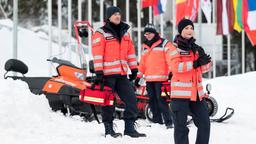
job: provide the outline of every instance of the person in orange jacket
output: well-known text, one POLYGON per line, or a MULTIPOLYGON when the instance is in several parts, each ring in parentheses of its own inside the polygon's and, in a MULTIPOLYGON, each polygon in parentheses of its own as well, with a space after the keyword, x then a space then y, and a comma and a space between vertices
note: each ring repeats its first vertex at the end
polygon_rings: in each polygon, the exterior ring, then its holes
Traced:
MULTIPOLYGON (((129 26, 125 23, 121 21, 121 11, 119 7, 112 6, 107 9, 107 19, 105 25, 101 27, 93 34, 92 39, 92 49, 94 68, 96 75, 96 81, 105 83, 103 84, 110 87, 118 94, 121 99, 125 104, 125 108, 124 115, 125 126, 124 135, 127 135, 131 137, 145 137, 146 135, 137 131, 134 127, 134 123, 137 117, 138 113, 136 102, 136 98, 134 90, 130 82, 127 77, 128 68, 132 71, 128 78, 133 81, 136 77, 138 71, 137 66, 137 62, 135 53, 135 49, 132 41, 128 32, 129 26)), ((110 135, 113 137, 118 137, 123 135, 120 133, 116 133, 113 129, 113 115, 115 107, 113 106, 106 106, 102 108, 102 117, 105 129, 105 136, 110 135)))
POLYGON ((170 95, 172 100, 171 104, 171 108, 173 112, 174 128, 174 136, 175 144, 189 144, 188 135, 189 130, 187 127, 187 115, 191 112, 194 123, 198 129, 197 128, 197 133, 196 144, 208 144, 210 135, 210 122, 206 103, 204 99, 205 94, 203 90, 202 79, 202 74, 209 71, 212 65, 211 61, 211 57, 204 52, 203 48, 195 43, 195 39, 193 38, 194 30, 194 26, 192 21, 188 19, 182 19, 178 25, 178 30, 179 34, 175 38, 174 42, 175 46, 170 47, 167 51, 169 69, 171 69, 173 75, 171 81, 171 93, 170 95))
POLYGON ((169 74, 168 67, 166 59, 165 52, 171 45, 171 44, 168 40, 161 38, 154 25, 152 24, 148 24, 145 26, 144 33, 145 41, 143 45, 143 51, 139 65, 139 71, 137 77, 139 77, 135 80, 135 84, 138 85, 138 83, 142 77, 146 80, 146 88, 149 98, 149 106, 152 112, 153 116, 153 122, 156 123, 163 124, 163 120, 162 117, 164 118, 164 122, 167 128, 172 128, 172 121, 171 112, 165 97, 161 96, 162 91, 161 90, 162 82, 168 81, 168 76, 169 74))

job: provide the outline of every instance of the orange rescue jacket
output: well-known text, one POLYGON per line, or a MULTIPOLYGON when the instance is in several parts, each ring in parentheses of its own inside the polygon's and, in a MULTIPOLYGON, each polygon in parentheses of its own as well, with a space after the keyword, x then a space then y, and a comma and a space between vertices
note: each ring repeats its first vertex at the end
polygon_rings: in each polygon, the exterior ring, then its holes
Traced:
POLYGON ((171 81, 171 98, 176 98, 189 99, 192 101, 196 101, 197 99, 197 94, 199 97, 201 101, 204 96, 205 96, 205 94, 203 90, 202 79, 202 73, 208 72, 210 69, 212 64, 211 62, 205 65, 199 67, 195 69, 193 67, 193 61, 197 60, 199 56, 198 51, 194 54, 192 50, 188 51, 185 51, 173 45, 173 46, 168 49, 166 54, 168 58, 167 60, 169 67, 169 68, 172 72, 173 75, 171 81))
POLYGON ((168 40, 164 39, 160 39, 157 41, 150 47, 145 44, 143 44, 143 53, 142 51, 141 59, 139 65, 139 71, 137 76, 140 78, 144 76, 145 80, 149 82, 156 81, 166 81, 168 80, 168 76, 169 70, 168 72, 168 67, 166 59, 166 51, 172 45, 168 40))
POLYGON ((134 46, 129 34, 126 32, 121 39, 121 42, 115 37, 110 33, 104 31, 102 27, 101 27, 93 34, 92 39, 92 51, 95 71, 103 71, 105 76, 106 75, 112 75, 116 74, 125 75, 127 74, 128 67, 132 70, 137 68, 137 63, 134 46))

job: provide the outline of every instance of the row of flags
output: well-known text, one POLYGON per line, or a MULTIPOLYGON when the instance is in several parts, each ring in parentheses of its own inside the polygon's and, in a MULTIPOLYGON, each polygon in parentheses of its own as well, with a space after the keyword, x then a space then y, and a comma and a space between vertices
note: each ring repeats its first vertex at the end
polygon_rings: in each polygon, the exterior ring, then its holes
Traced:
MULTIPOLYGON (((245 31, 252 44, 252 45, 256 45, 256 0, 217 0, 216 6, 217 16, 217 34, 222 35, 226 35, 230 33, 234 30, 240 32, 245 29, 245 31)), ((201 3, 201 8, 205 16, 208 23, 211 23, 212 15, 212 4, 211 0, 175 0, 176 8, 176 26, 180 20, 184 18, 187 18, 193 21, 195 21, 197 17, 200 1, 201 3)), ((165 11, 165 6, 168 0, 142 0, 142 8, 146 8, 152 5, 154 15, 159 15, 165 11)))
POLYGON ((256 45, 256 0, 217 0, 217 34, 224 35, 226 35, 230 33, 234 30, 238 31, 236 32, 240 32, 243 30, 245 31, 252 44, 252 45, 256 45))
MULTIPOLYGON (((175 1, 176 7, 176 23, 177 25, 179 21, 184 18, 187 18, 193 21, 195 21, 196 20, 199 7, 199 1, 201 0, 177 0, 175 1)), ((142 8, 146 8, 150 6, 154 7, 153 8, 153 13, 154 15, 158 15, 164 12, 165 10, 163 6, 165 6, 167 2, 167 0, 142 0, 142 8)), ((208 22, 211 22, 211 4, 210 0, 202 0, 202 9, 205 14, 206 17, 208 22)))

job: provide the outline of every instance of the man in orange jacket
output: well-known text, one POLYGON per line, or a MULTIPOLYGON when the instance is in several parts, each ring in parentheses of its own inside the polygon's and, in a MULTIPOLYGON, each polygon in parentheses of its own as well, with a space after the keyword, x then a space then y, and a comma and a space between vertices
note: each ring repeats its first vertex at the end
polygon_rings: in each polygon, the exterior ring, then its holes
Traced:
MULTIPOLYGON (((172 127, 172 119, 170 110, 168 104, 166 100, 166 97, 161 96, 162 91, 161 90, 162 82, 164 82, 168 80, 169 70, 168 72, 168 67, 166 59, 165 51, 171 46, 171 43, 167 40, 160 37, 158 32, 156 30, 155 26, 152 24, 148 24, 145 26, 144 33, 145 41, 143 45, 143 52, 140 60, 138 78, 144 77, 146 81, 146 89, 148 93, 149 99, 149 104, 151 111, 152 109, 153 117, 153 122, 156 123, 163 124, 162 116, 163 116, 165 125, 166 125, 167 129, 172 127)), ((139 79, 134 80, 137 86, 138 84, 139 79)))
MULTIPOLYGON (((134 123, 137 117, 138 111, 136 105, 136 97, 132 86, 127 78, 127 72, 130 67, 131 73, 133 74, 129 75, 130 80, 134 80, 136 77, 138 71, 137 67, 137 63, 134 46, 129 34, 127 31, 129 29, 129 25, 121 21, 121 11, 118 7, 112 6, 107 9, 107 17, 106 24, 95 32, 92 37, 92 50, 94 66, 97 81, 102 82, 107 86, 111 87, 118 94, 121 99, 125 104, 125 108, 124 115, 125 126, 124 135, 127 135, 131 137, 145 137, 146 135, 138 132, 134 127, 134 123)), ((117 137, 121 136, 121 133, 116 133, 113 129, 113 120, 114 106, 106 106, 102 108, 102 117, 105 129, 105 135, 110 135, 113 137, 117 137)))
POLYGON ((202 74, 210 70, 211 66, 211 57, 205 53, 203 49, 195 43, 195 39, 193 38, 194 28, 193 22, 188 19, 184 19, 179 22, 178 27, 178 31, 179 33, 176 37, 174 41, 176 45, 169 48, 167 52, 168 59, 168 63, 173 74, 171 81, 171 100, 172 98, 171 108, 173 112, 174 128, 174 136, 175 144, 189 144, 188 135, 189 130, 187 127, 187 115, 191 112, 193 120, 197 128, 197 133, 196 144, 209 144, 210 128, 210 123, 209 116, 205 100, 204 99, 205 94, 203 90, 202 79, 202 74))

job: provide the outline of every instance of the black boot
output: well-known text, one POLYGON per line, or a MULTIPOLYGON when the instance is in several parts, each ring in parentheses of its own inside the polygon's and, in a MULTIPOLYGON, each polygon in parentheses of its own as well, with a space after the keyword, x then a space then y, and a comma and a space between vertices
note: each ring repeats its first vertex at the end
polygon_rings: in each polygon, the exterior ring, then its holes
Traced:
POLYGON ((116 133, 113 129, 113 122, 104 122, 105 132, 105 137, 108 135, 110 135, 115 138, 119 137, 120 136, 121 138, 122 134, 120 133, 116 133))
POLYGON ((134 138, 141 137, 146 137, 146 134, 142 133, 140 133, 137 131, 136 130, 134 127, 134 121, 132 120, 125 120, 125 126, 124 135, 127 135, 134 138))

